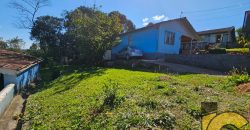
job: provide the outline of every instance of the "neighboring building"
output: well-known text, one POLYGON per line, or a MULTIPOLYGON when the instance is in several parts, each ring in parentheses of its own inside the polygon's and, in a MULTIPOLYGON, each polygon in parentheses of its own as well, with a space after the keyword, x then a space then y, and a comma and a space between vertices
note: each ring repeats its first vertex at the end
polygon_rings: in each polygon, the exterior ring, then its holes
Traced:
POLYGON ((235 35, 235 27, 227 27, 229 28, 224 28, 209 30, 198 32, 199 36, 203 39, 201 40, 210 44, 214 44, 219 43, 223 46, 226 47, 231 45, 235 43, 236 40, 235 35))
POLYGON ((0 91, 7 85, 13 83, 11 84, 15 84, 15 88, 17 92, 18 91, 22 88, 26 86, 36 78, 38 74, 39 68, 39 64, 41 61, 41 60, 34 57, 11 51, 0 49, 0 91))
POLYGON ((250 34, 250 11, 246 11, 245 14, 245 16, 243 26, 243 30, 245 34, 249 36, 250 34))
POLYGON ((183 44, 190 43, 190 42, 199 40, 200 38, 188 20, 184 16, 184 18, 175 19, 167 21, 162 22, 138 29, 121 35, 121 42, 116 46, 112 49, 112 56, 114 56, 125 48, 129 46, 133 48, 142 50, 143 51, 146 58, 157 58, 162 56, 165 54, 179 54, 182 52, 181 48, 183 44))

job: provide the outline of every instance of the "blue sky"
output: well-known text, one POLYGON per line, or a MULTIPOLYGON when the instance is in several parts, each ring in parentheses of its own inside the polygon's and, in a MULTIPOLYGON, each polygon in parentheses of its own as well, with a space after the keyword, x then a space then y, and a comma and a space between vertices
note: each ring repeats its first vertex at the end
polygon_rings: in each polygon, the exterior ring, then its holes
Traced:
MULTIPOLYGON (((250 0, 96 0, 96 4, 102 6, 100 9, 105 12, 117 10, 126 15, 130 19, 134 22, 137 28, 143 27, 145 25, 149 22, 153 22, 156 23, 161 21, 170 19, 179 18, 182 12, 183 12, 182 16, 186 16, 197 31, 233 26, 237 28, 242 26, 243 23, 244 13, 246 10, 250 10, 250 0)), ((17 11, 9 7, 10 0, 0 0, 0 37, 2 37, 6 40, 17 36, 25 40, 26 44, 25 48, 28 48, 32 42, 29 38, 29 30, 22 29, 18 29, 14 24, 16 21, 17 11)), ((94 0, 50 0, 49 6, 44 8, 40 10, 39 15, 50 15, 60 17, 64 10, 72 10, 80 6, 80 5, 93 6, 94 0)))

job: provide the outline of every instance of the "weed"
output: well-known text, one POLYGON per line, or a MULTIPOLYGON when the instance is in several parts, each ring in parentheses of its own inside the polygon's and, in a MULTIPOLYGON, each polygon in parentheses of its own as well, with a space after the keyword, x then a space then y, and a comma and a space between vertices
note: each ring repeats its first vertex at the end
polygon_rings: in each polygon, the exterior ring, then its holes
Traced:
POLYGON ((173 129, 176 124, 176 120, 174 115, 170 113, 165 113, 161 114, 159 118, 153 120, 155 126, 156 126, 166 129, 173 129))
POLYGON ((168 90, 164 92, 164 95, 168 96, 172 96, 176 94, 177 93, 177 89, 174 87, 172 88, 168 88, 168 90))

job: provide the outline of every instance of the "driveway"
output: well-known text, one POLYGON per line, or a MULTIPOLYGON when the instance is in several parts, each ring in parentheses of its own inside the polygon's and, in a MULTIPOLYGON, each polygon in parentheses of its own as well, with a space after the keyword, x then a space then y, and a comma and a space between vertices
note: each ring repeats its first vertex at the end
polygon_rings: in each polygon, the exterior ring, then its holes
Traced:
POLYGON ((225 75, 225 73, 214 70, 208 69, 197 67, 187 65, 172 63, 166 62, 162 59, 158 59, 160 60, 142 60, 142 62, 154 64, 156 64, 160 66, 162 66, 167 69, 168 72, 181 73, 190 73, 201 74, 218 75, 225 75))

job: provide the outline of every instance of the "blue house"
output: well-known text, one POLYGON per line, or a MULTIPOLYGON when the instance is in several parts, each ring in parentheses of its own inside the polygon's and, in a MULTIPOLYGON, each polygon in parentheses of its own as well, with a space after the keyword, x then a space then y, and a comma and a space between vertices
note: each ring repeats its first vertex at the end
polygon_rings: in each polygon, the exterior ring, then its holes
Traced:
POLYGON ((0 91, 4 89, 8 84, 15 84, 15 90, 18 91, 22 88, 26 86, 30 83, 38 76, 39 68, 39 64, 41 61, 41 60, 34 57, 11 51, 5 50, 0 49, 0 91))
POLYGON ((125 48, 127 47, 131 47, 137 49, 142 50, 144 54, 144 58, 146 58, 153 59, 162 57, 166 54, 179 54, 184 52, 185 51, 183 47, 186 43, 189 43, 193 41, 197 41, 201 38, 199 36, 186 17, 183 18, 175 19, 158 23, 129 32, 125 33, 120 36, 121 38, 121 42, 116 46, 112 48, 112 56, 114 57, 119 53, 125 48))

